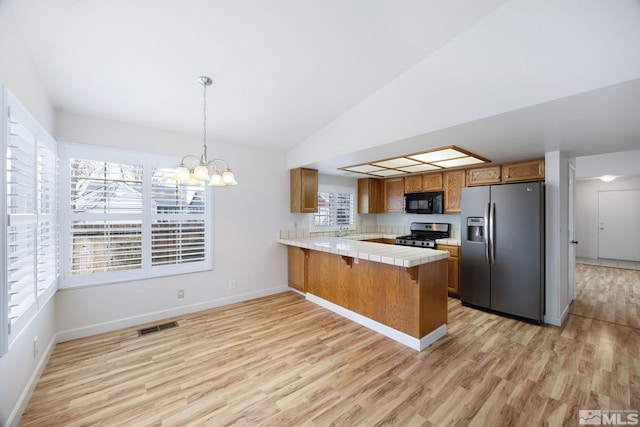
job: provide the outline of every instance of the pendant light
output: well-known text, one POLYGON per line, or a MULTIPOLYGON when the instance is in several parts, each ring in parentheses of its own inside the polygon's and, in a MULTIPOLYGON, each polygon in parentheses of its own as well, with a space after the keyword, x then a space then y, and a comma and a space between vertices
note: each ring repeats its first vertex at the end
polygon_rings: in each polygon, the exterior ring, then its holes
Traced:
POLYGON ((203 99, 203 111, 204 115, 203 128, 203 153, 199 157, 194 155, 187 155, 182 158, 180 165, 176 170, 175 176, 176 180, 182 184, 198 184, 206 182, 211 186, 224 186, 237 184, 235 177, 228 164, 225 160, 216 158, 208 161, 207 152, 207 96, 206 91, 208 86, 212 85, 212 78, 205 76, 201 76, 197 79, 203 87, 204 92, 203 99), (222 163, 224 165, 219 168, 222 163))

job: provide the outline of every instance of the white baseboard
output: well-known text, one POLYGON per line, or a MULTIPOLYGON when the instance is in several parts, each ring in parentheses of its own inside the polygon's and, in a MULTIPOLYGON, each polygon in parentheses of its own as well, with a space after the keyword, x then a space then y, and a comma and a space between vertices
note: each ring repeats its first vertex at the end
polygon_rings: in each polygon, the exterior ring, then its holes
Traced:
POLYGON ((359 314, 331 302, 323 299, 312 294, 306 293, 307 300, 315 303, 329 310, 396 341, 418 351, 422 351, 440 338, 446 335, 447 331, 446 324, 440 326, 420 339, 416 338, 359 314))
POLYGON ((543 320, 545 324, 548 324, 559 327, 563 325, 567 318, 569 313, 570 305, 567 305, 561 314, 560 317, 545 315, 543 320))
POLYGON ((57 342, 57 334, 54 334, 48 344, 31 376, 28 381, 13 410, 4 424, 5 427, 12 427, 17 426, 23 413, 27 406, 32 394, 36 387, 40 377, 45 368, 57 342))
POLYGON ((216 299, 154 312, 123 318, 101 323, 66 330, 58 332, 58 342, 62 342, 94 335, 151 322, 204 310, 271 295, 284 292, 291 290, 288 286, 282 286, 216 299))

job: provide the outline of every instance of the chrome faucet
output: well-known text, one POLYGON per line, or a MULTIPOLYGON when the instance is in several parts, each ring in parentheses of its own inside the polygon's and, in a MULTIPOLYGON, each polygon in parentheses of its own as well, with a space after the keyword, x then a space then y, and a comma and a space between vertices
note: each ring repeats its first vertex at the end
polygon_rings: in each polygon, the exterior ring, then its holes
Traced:
POLYGON ((340 226, 338 231, 336 235, 338 237, 342 237, 346 236, 348 229, 348 227, 346 226, 340 226))

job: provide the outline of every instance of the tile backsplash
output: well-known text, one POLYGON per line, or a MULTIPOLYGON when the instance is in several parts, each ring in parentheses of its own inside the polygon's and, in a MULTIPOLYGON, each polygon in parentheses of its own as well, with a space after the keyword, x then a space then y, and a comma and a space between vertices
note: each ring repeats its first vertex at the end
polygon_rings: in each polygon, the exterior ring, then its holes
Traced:
MULTIPOLYGON (((366 233, 373 233, 394 235, 396 236, 405 235, 410 233, 410 226, 380 225, 362 225, 361 227, 355 230, 350 230, 346 232, 346 235, 350 235, 366 233)), ((303 228, 296 228, 294 229, 284 229, 279 231, 278 238, 284 239, 289 238, 298 238, 324 236, 336 236, 338 232, 337 231, 325 232, 311 232, 310 230, 303 228)), ((452 226, 450 238, 455 239, 460 239, 460 230, 452 226)))

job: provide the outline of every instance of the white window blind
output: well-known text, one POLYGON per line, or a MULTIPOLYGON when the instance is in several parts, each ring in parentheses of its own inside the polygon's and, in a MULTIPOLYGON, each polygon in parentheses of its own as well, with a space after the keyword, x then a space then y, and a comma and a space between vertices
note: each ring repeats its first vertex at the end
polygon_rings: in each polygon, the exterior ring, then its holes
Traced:
POLYGON ((211 205, 208 188, 202 185, 180 185, 174 179, 176 159, 135 152, 65 144, 64 154, 65 170, 70 182, 66 195, 65 240, 64 246, 65 256, 62 286, 67 287, 98 284, 206 270, 211 269, 211 205))
POLYGON ((352 225, 354 222, 354 194, 350 193, 336 192, 318 191, 318 212, 314 214, 314 225, 318 227, 329 226, 352 225))
POLYGON ((44 302, 56 290, 58 274, 57 251, 58 246, 56 198, 57 172, 56 143, 33 119, 13 96, 7 95, 8 105, 2 128, 6 136, 4 178, 6 182, 6 202, 3 213, 6 219, 5 244, 3 249, 6 283, 2 290, 7 294, 6 305, 2 311, 6 316, 1 323, 7 322, 8 340, 2 340, 4 349, 28 322, 44 302))

